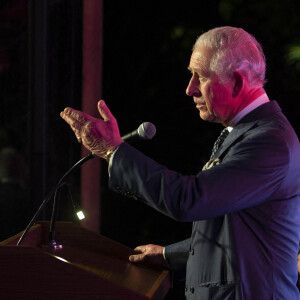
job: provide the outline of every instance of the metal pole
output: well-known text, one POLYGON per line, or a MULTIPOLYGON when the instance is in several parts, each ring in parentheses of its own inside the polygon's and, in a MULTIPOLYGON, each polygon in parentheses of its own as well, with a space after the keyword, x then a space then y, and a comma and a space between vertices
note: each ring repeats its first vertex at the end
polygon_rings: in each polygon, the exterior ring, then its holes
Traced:
MULTIPOLYGON (((82 93, 82 110, 85 112, 94 116, 99 116, 97 108, 97 102, 101 99, 102 93, 102 39, 103 5, 102 0, 83 0, 83 44, 82 93)), ((100 229, 100 159, 95 159, 82 166, 81 175, 81 187, 82 207, 87 218, 82 223, 84 227, 95 232, 99 233, 100 229)), ((82 149, 82 157, 89 153, 84 149, 82 149)))

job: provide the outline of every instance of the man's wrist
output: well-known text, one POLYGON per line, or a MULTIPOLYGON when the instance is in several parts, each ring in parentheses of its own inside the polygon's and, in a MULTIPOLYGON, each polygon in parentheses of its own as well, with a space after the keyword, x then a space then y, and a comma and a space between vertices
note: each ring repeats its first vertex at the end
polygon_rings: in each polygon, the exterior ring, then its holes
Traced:
POLYGON ((104 159, 109 163, 112 156, 115 151, 118 147, 117 148, 111 149, 106 152, 104 156, 104 159))
POLYGON ((122 143, 120 143, 117 145, 113 147, 112 147, 109 149, 107 151, 103 157, 109 164, 110 160, 115 152, 123 142, 122 140, 122 143))

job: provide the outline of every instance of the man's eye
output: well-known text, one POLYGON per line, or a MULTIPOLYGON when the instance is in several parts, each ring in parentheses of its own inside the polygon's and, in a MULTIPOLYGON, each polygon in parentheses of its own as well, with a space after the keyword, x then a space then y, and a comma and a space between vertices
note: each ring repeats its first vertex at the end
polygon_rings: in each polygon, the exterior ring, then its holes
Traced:
POLYGON ((198 79, 200 78, 199 74, 195 72, 194 74, 193 72, 193 76, 198 79))
POLYGON ((195 73, 196 77, 202 82, 206 80, 206 78, 202 75, 198 73, 195 73))
POLYGON ((202 76, 199 76, 199 77, 200 82, 204 82, 208 79, 202 76))

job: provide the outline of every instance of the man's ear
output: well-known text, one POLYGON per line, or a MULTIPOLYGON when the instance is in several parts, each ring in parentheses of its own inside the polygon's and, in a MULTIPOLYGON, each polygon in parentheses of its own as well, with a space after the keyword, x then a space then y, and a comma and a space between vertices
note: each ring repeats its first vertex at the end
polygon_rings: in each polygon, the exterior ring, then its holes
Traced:
POLYGON ((236 71, 233 74, 233 84, 232 93, 232 97, 238 97, 241 93, 244 88, 245 83, 245 79, 243 75, 240 72, 236 71))

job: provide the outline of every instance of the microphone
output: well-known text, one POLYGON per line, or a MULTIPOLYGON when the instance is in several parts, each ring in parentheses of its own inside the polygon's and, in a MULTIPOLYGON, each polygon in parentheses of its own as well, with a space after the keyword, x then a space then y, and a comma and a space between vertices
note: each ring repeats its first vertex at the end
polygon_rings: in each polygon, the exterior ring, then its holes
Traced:
POLYGON ((151 139, 155 136, 156 132, 156 127, 150 122, 144 122, 135 130, 121 137, 124 141, 129 142, 133 142, 140 139, 151 139))

